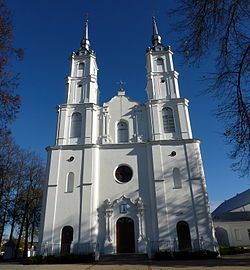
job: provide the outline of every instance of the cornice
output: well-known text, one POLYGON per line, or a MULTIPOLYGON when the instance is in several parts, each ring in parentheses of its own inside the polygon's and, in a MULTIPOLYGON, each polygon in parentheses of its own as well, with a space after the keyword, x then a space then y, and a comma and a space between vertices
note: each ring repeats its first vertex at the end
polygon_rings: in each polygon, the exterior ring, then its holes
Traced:
POLYGON ((197 143, 201 144, 199 139, 182 139, 180 140, 161 140, 157 141, 139 142, 134 143, 110 144, 91 144, 71 145, 66 145, 50 146, 46 147, 47 152, 54 150, 79 150, 92 148, 105 149, 130 149, 136 147, 145 147, 155 145, 168 145, 172 146, 189 144, 193 143, 197 143))

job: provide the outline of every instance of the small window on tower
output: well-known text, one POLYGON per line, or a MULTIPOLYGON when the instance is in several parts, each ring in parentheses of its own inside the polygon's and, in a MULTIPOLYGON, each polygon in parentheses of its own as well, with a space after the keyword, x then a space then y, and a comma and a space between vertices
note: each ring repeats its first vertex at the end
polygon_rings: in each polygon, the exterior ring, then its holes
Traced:
POLYGON ((81 136, 82 119, 82 115, 80 113, 76 112, 72 114, 71 120, 71 124, 70 137, 73 138, 80 138, 81 136))
POLYGON ((163 65, 163 59, 161 58, 157 58, 157 65, 163 65))
POLYGON ((166 133, 170 133, 175 132, 175 125, 173 113, 172 109, 168 107, 164 107, 166 108, 163 108, 162 113, 163 124, 164 132, 166 133))
POLYGON ((163 72, 164 70, 164 60, 161 58, 157 58, 156 62, 157 66, 157 71, 159 72, 163 72))
POLYGON ((84 62, 80 62, 78 68, 77 72, 77 76, 80 77, 84 76, 85 67, 85 63, 84 62))
POLYGON ((84 70, 85 66, 85 64, 86 63, 83 62, 79 63, 79 68, 80 70, 84 70))
POLYGON ((66 192, 68 193, 72 193, 74 189, 74 174, 73 172, 69 172, 67 176, 66 187, 66 192))
POLYGON ((174 168, 173 171, 173 177, 174 185, 174 189, 178 189, 182 188, 181 176, 180 171, 178 168, 174 168))

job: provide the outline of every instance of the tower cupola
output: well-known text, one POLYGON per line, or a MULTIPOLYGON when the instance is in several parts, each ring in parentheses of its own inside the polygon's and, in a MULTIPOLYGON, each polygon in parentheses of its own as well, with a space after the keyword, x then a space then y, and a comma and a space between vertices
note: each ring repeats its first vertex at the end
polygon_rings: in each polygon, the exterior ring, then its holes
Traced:
POLYGON ((81 41, 81 46, 79 50, 80 53, 84 52, 85 53, 89 53, 91 52, 90 47, 89 35, 88 28, 88 19, 85 20, 84 30, 83 37, 81 41))
POLYGON ((152 40, 152 44, 154 47, 160 44, 161 44, 161 36, 159 34, 157 25, 156 20, 156 19, 153 15, 152 19, 153 29, 152 40))
POLYGON ((146 89, 149 99, 155 99, 155 100, 179 98, 178 73, 174 70, 174 66, 172 57, 173 53, 170 48, 170 46, 164 46, 161 41, 161 37, 159 33, 158 28, 155 17, 152 17, 152 26, 153 30, 152 37, 152 46, 148 48, 146 55, 147 59, 146 65, 147 71, 147 84, 146 89))
POLYGON ((89 34, 89 30, 88 19, 85 20, 84 32, 83 37, 81 41, 81 46, 76 53, 73 51, 71 58, 71 66, 70 77, 69 75, 66 82, 67 84, 68 92, 67 103, 71 104, 88 103, 98 104, 99 91, 97 81, 97 75, 98 69, 96 61, 96 56, 94 52, 90 47, 89 34))

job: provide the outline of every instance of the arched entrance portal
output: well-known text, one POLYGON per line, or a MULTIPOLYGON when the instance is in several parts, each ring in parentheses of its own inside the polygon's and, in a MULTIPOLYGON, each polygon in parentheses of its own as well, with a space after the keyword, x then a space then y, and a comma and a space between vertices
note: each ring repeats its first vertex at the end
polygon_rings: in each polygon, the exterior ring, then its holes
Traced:
POLYGON ((192 250, 192 246, 191 242, 190 231, 188 223, 184 221, 181 221, 177 223, 177 233, 179 246, 179 250, 182 251, 187 251, 192 250))
POLYGON ((70 253, 70 249, 71 243, 73 239, 73 228, 70 226, 65 226, 65 228, 64 226, 62 230, 61 241, 61 253, 66 254, 64 253, 68 254, 70 253))
POLYGON ((116 227, 116 231, 117 249, 117 253, 134 253, 135 251, 135 244, 134 227, 134 223, 132 219, 128 217, 122 217, 117 220, 116 227))

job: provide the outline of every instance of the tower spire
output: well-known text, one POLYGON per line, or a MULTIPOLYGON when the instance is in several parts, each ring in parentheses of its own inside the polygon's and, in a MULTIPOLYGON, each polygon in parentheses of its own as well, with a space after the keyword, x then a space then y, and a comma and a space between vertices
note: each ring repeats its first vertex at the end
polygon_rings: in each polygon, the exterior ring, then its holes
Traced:
POLYGON ((88 52, 90 48, 89 34, 88 31, 88 17, 86 16, 84 29, 84 33, 83 38, 81 42, 81 47, 82 49, 86 49, 88 52))
POLYGON ((153 46, 157 46, 157 45, 161 44, 161 36, 159 34, 157 25, 155 16, 153 16, 152 19, 153 32, 152 39, 152 44, 153 46))

